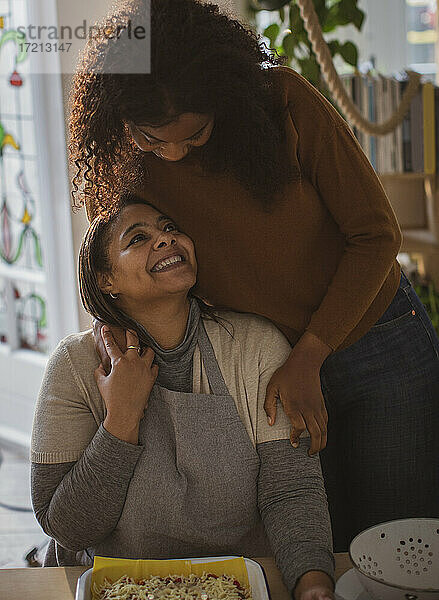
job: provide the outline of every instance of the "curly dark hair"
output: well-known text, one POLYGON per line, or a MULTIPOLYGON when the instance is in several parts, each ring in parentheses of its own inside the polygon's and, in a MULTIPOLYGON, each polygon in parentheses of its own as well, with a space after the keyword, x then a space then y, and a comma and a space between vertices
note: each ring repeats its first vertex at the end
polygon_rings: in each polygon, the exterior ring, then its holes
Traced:
MULTIPOLYGON (((70 96, 70 161, 77 167, 72 182, 73 209, 80 208, 85 202, 89 218, 106 212, 114 202, 122 186, 139 192, 147 183, 144 155, 131 138, 127 121, 161 127, 184 113, 214 114, 215 122, 210 138, 205 144, 191 150, 206 174, 230 172, 265 206, 269 206, 275 195, 287 182, 301 178, 288 159, 288 153, 284 147, 284 121, 288 107, 282 104, 278 79, 272 67, 284 64, 285 59, 266 47, 260 36, 230 16, 222 13, 217 5, 194 0, 151 0, 151 74, 140 74, 127 71, 131 53, 122 36, 116 44, 110 44, 104 36, 89 39, 79 61, 70 96), (102 64, 111 65, 113 72, 98 72, 102 64), (115 73, 118 63, 126 70, 115 73)), ((103 29, 115 26, 146 12, 145 0, 124 0, 97 24, 103 29)))

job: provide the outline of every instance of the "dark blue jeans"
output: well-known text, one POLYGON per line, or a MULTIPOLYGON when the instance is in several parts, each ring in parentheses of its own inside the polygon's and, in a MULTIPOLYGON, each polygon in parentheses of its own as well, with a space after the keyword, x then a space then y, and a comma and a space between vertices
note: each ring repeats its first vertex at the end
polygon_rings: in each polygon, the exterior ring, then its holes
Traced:
POLYGON ((375 524, 399 518, 418 517, 439 517, 439 340, 427 312, 406 276, 402 272, 399 287, 390 305, 371 329, 351 346, 328 355, 320 371, 321 386, 329 416, 327 446, 320 455, 327 492, 334 537, 334 551, 347 551, 350 542, 357 533, 375 524))

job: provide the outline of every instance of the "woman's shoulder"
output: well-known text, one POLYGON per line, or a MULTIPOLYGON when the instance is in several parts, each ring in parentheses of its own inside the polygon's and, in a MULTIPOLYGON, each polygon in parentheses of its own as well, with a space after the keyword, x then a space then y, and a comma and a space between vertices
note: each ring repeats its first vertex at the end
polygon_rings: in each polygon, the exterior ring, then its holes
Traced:
POLYGON ((57 348, 65 348, 68 350, 74 350, 79 349, 84 350, 87 348, 94 348, 93 335, 93 331, 91 328, 86 330, 69 334, 62 338, 58 343, 57 348))
POLYGON ((50 355, 49 360, 51 364, 68 361, 77 367, 85 363, 90 369, 90 359, 97 358, 94 342, 92 329, 82 331, 70 334, 61 339, 50 355))
POLYGON ((241 332, 248 331, 251 327, 258 329, 270 326, 271 322, 266 318, 256 314, 236 311, 228 309, 215 309, 214 313, 219 319, 221 323, 226 325, 228 323, 232 325, 234 329, 236 328, 237 332, 241 332))
POLYGON ((204 321, 210 324, 208 327, 215 328, 222 337, 232 339, 237 343, 243 344, 247 347, 254 344, 258 346, 270 344, 274 342, 283 344, 289 346, 289 342, 282 332, 268 319, 262 316, 256 314, 229 310, 215 310, 215 314, 219 319, 219 323, 210 320, 204 321))
POLYGON ((295 123, 306 125, 309 127, 317 122, 319 126, 325 125, 329 127, 342 125, 346 126, 347 123, 327 98, 303 76, 292 68, 288 66, 280 66, 272 67, 274 73, 278 76, 284 99, 286 104, 289 104, 290 112, 295 123))

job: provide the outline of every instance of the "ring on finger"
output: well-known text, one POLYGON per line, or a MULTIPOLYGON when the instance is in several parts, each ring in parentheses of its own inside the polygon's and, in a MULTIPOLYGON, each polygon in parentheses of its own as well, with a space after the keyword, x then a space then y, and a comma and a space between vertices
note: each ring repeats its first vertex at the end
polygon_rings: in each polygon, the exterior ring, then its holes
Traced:
POLYGON ((129 345, 131 346, 127 346, 127 350, 129 349, 133 349, 137 350, 137 352, 140 356, 141 351, 141 347, 139 346, 129 345))

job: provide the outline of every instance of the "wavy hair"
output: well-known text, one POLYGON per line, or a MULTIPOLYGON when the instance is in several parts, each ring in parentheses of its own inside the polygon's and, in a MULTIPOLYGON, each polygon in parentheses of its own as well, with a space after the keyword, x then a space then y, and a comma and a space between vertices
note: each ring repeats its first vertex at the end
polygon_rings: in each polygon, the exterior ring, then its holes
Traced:
MULTIPOLYGON (((222 13, 217 5, 196 0, 151 0, 151 73, 143 74, 130 72, 130 48, 123 31, 116 45, 111 43, 104 36, 89 38, 80 58, 70 94, 69 155, 74 171, 72 182, 73 209, 79 209, 85 202, 89 218, 107 212, 118 196, 121 187, 139 191, 147 186, 148 178, 143 153, 132 140, 127 123, 160 126, 168 124, 181 114, 189 112, 215 115, 214 127, 208 142, 191 150, 206 174, 231 173, 264 206, 268 206, 287 182, 299 179, 300 175, 290 161, 285 147, 284 122, 288 109, 281 101, 281 92, 274 66, 284 64, 285 58, 266 48, 260 36, 230 16, 222 13), (113 72, 99 72, 99 68, 111 66, 113 72)), ((104 30, 136 19, 147 10, 145 0, 125 0, 97 24, 104 30)))

